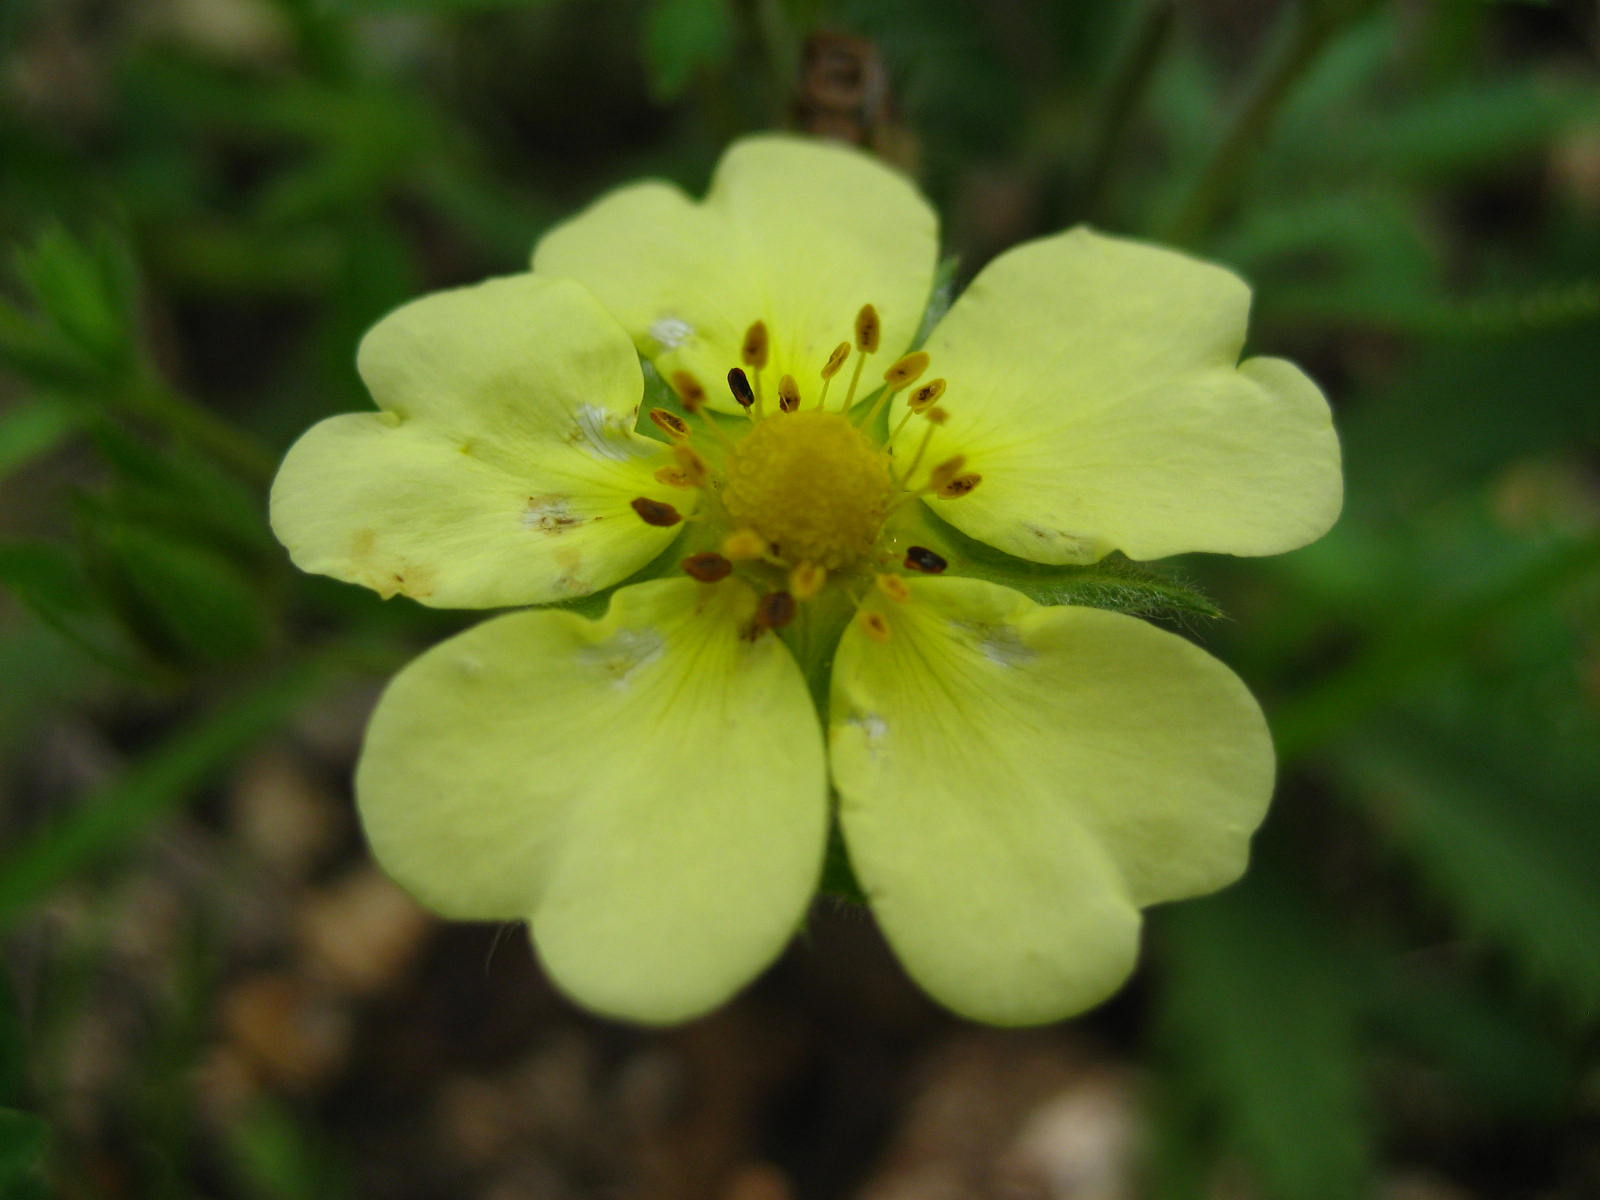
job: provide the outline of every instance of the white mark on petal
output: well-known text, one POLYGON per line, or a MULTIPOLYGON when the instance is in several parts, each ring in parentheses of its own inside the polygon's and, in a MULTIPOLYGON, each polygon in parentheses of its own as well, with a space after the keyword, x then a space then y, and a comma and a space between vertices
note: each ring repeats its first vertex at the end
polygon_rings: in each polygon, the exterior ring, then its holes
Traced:
POLYGON ((846 720, 846 724, 860 730, 864 738, 869 755, 873 758, 877 758, 889 731, 889 724, 883 716, 877 713, 857 711, 851 713, 846 720))
POLYGON ((980 651, 988 661, 1004 667, 1013 667, 1037 657, 1037 652, 1023 641, 1017 628, 1012 625, 962 621, 953 621, 952 626, 959 638, 976 642, 980 651))
POLYGON ((675 350, 685 343, 695 332, 693 326, 677 316, 664 316, 655 321, 651 326, 649 332, 664 350, 675 350))
POLYGON ((584 650, 585 660, 612 676, 613 687, 626 688, 637 674, 660 658, 665 649, 665 640, 659 632, 649 629, 622 629, 606 641, 584 650))
POLYGON ((581 445, 597 456, 611 461, 622 462, 631 458, 647 456, 657 451, 657 444, 634 438, 627 422, 612 412, 593 404, 583 403, 578 409, 576 425, 568 440, 581 445))
POLYGON ((572 510, 569 496, 561 494, 545 494, 527 497, 527 504, 521 516, 521 523, 523 527, 551 534, 559 534, 583 522, 584 518, 577 516, 572 510))

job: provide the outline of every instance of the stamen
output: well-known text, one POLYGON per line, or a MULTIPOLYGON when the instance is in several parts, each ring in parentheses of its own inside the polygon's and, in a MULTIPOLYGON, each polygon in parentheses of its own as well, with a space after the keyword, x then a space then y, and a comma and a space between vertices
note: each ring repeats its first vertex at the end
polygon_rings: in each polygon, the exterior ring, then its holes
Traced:
POLYGON ((744 366, 760 371, 765 368, 768 362, 769 344, 768 332, 765 322, 758 320, 751 325, 745 335, 741 350, 741 360, 744 366))
POLYGON ((685 572, 698 581, 706 583, 715 583, 729 576, 733 569, 733 564, 726 558, 714 552, 706 551, 689 556, 683 560, 682 567, 685 572))
POLYGON ((942 397, 948 382, 941 377, 921 385, 912 392, 907 401, 909 412, 922 413, 929 409, 942 397))
POLYGON ((948 566, 947 560, 933 551, 921 546, 910 546, 907 551, 903 566, 910 570, 915 570, 925 574, 941 574, 948 566))
POLYGON ((691 435, 690 427, 682 418, 669 410, 657 407, 649 410, 649 418, 671 438, 676 441, 687 440, 691 435))
POLYGON ((752 388, 748 377, 743 369, 739 367, 734 367, 729 370, 727 378, 730 390, 734 398, 748 414, 755 402, 755 394, 752 388))
POLYGON ((981 474, 974 472, 969 472, 958 476, 937 489, 937 494, 942 498, 949 499, 960 498, 968 494, 977 487, 982 480, 981 474))
POLYGON ((859 428, 870 429, 885 405, 893 395, 916 380, 928 368, 929 356, 925 351, 917 351, 902 357, 884 373, 885 386, 863 421, 859 423, 859 428))
POLYGON ((822 378, 829 381, 838 373, 849 354, 851 347, 849 342, 840 342, 831 353, 821 372, 822 378))
POLYGON ((686 410, 693 414, 698 414, 706 404, 707 396, 704 388, 693 374, 686 370, 676 370, 671 376, 670 383, 682 402, 686 410))
POLYGON ((961 473, 966 464, 966 455, 958 454, 933 467, 923 490, 936 491, 942 488, 961 473))
POLYGON ((797 607, 795 597, 787 591, 775 591, 762 596, 758 602, 755 620, 758 629, 776 629, 788 625, 794 619, 797 607))
POLYGON ((881 592, 892 600, 898 603, 904 603, 910 600, 911 596, 908 586, 901 576, 890 574, 877 574, 875 581, 876 585, 881 592))
POLYGON ((792 375, 785 374, 780 381, 778 389, 780 410, 787 413, 796 411, 800 406, 801 398, 797 383, 792 375))
POLYGON ((863 305, 856 318, 855 331, 857 348, 865 354, 875 353, 879 347, 881 336, 881 324, 878 313, 873 305, 869 303, 863 305))
POLYGON ((850 351, 850 342, 841 342, 831 353, 821 372, 822 378, 824 382, 818 408, 825 409, 826 405, 827 394, 832 380, 841 368, 850 351))
POLYGON ((724 556, 733 561, 751 561, 763 558, 768 552, 767 541, 753 529, 741 529, 729 534, 724 540, 721 549, 724 556))
POLYGON ((869 302, 860 309, 855 322, 855 340, 858 353, 854 370, 842 411, 847 413, 854 403, 857 389, 867 355, 877 352, 881 337, 881 323, 875 308, 869 302))
POLYGON ((881 644, 889 641, 891 637, 891 628, 886 618, 879 612, 870 610, 861 612, 860 621, 863 631, 869 638, 881 644))
POLYGON ((673 455, 678 466, 691 481, 692 486, 703 487, 710 481, 710 468, 704 459, 690 445, 680 444, 673 448, 673 455))
POLYGON ((667 486, 682 489, 694 489, 700 486, 689 474, 679 467, 663 467, 654 472, 655 479, 667 486))
POLYGON ((907 482, 920 463, 931 441, 935 427, 944 423, 942 409, 935 408, 927 411, 928 424, 920 443, 910 462, 902 473, 897 476, 897 480, 903 485, 907 482), (941 419, 934 420, 937 413, 941 419))
POLYGON ((797 600, 808 600, 820 593, 827 580, 827 570, 818 564, 803 561, 791 570, 789 578, 790 590, 797 600))
POLYGON ((631 501, 631 506, 639 517, 647 524, 659 527, 669 527, 683 521, 681 513, 671 505, 644 497, 640 497, 631 501))
POLYGON ((929 363, 929 355, 924 351, 916 351, 902 357, 885 372, 884 381, 894 390, 899 390, 914 382, 926 369, 929 363))

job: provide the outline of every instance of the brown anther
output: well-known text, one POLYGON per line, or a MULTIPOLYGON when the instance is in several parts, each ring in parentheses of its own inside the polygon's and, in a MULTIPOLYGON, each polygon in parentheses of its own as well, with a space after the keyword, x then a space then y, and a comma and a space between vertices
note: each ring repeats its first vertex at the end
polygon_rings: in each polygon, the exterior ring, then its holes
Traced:
POLYGON ((963 497, 968 494, 978 486, 982 479, 981 473, 970 472, 955 477, 937 489, 937 494, 942 498, 950 499, 963 497))
POLYGON ((933 407, 928 409, 922 414, 927 420, 935 425, 943 426, 948 420, 949 416, 948 411, 941 407, 933 407))
POLYGON ((910 570, 915 570, 925 574, 940 574, 948 568, 947 560, 933 551, 921 546, 910 546, 907 551, 903 566, 910 570))
POLYGON ((778 389, 780 410, 784 412, 792 412, 798 409, 801 402, 801 398, 798 386, 792 375, 785 374, 780 380, 778 389))
POLYGON ((827 572, 825 568, 815 563, 803 562, 792 568, 789 578, 790 590, 798 600, 807 600, 819 594, 826 582, 827 572))
POLYGON ((750 561, 762 558, 768 551, 767 541, 752 529, 740 529, 729 534, 724 540, 721 548, 723 555, 734 561, 750 561))
POLYGON ((728 559, 710 550, 689 556, 683 560, 682 567, 685 572, 698 581, 705 583, 715 583, 729 576, 733 569, 733 565, 728 559))
POLYGON ((640 497, 631 501, 631 506, 638 516, 647 524, 659 527, 669 527, 682 521, 682 514, 671 505, 645 497, 640 497))
POLYGON ((880 643, 887 643, 891 636, 891 629, 889 623, 882 613, 868 610, 861 613, 860 622, 864 633, 871 639, 880 643))
POLYGON ((751 325, 745 335, 741 350, 741 361, 746 366, 758 370, 763 369, 768 363, 769 340, 767 327, 764 321, 758 320, 751 325))
POLYGON ((886 573, 877 575, 875 581, 876 585, 881 592, 892 600, 898 603, 904 603, 910 600, 911 594, 905 581, 901 576, 886 573))
POLYGON ((903 357, 893 364, 884 374, 884 380, 893 389, 903 388, 916 380, 926 369, 929 363, 929 355, 923 351, 916 351, 903 357))
POLYGON ((729 387, 735 400, 745 409, 751 408, 755 402, 755 395, 747 375, 742 368, 736 367, 729 370, 727 378, 729 387))
POLYGON ((654 472, 654 478, 666 486, 682 489, 694 489, 700 486, 682 469, 678 467, 661 467, 654 472))
POLYGON ((673 448, 673 456, 678 467, 691 481, 691 486, 704 487, 710 478, 710 469, 705 460, 690 445, 680 444, 673 448))
POLYGON ((686 409, 692 413, 698 413, 706 403, 707 395, 704 388, 693 374, 685 369, 672 372, 670 383, 686 409))
POLYGON ((907 402, 911 412, 922 413, 927 412, 942 396, 946 388, 946 380, 941 377, 918 386, 909 396, 907 402))
POLYGON ((869 303, 862 306, 856 318, 855 327, 855 343, 857 348, 864 353, 875 353, 879 347, 881 336, 881 322, 874 306, 869 303))
POLYGON ((831 353, 821 372, 822 378, 826 380, 833 378, 838 372, 848 357, 851 347, 850 342, 840 342, 831 353))
POLYGON ((776 629, 788 625, 794 618, 797 607, 795 597, 787 591, 775 591, 762 596, 758 602, 755 620, 758 629, 776 629))
POLYGON ((951 458, 937 465, 930 471, 927 486, 931 490, 938 490, 962 472, 966 464, 966 459, 964 455, 957 454, 951 458))
POLYGON ((667 409, 657 407, 650 409, 648 415, 654 424, 674 440, 681 440, 689 438, 691 432, 689 426, 681 417, 667 409))

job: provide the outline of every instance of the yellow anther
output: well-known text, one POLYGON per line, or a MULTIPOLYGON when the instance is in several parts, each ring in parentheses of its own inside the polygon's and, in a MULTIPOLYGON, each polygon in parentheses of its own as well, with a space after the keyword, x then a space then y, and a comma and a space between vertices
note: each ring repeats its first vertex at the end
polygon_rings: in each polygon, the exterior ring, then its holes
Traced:
POLYGON ((792 622, 796 613, 796 601, 794 596, 787 592, 779 591, 763 595, 758 601, 754 624, 757 631, 780 628, 792 622))
POLYGON ((879 316, 874 306, 869 303, 862 306, 855 320, 855 343, 857 348, 865 354, 875 353, 879 347, 881 336, 881 324, 879 316))
POLYGON ((669 410, 657 407, 649 410, 649 416, 654 424, 674 440, 689 439, 691 431, 687 423, 679 416, 669 410))
POLYGON ((904 603, 911 599, 911 593, 904 579, 898 575, 884 573, 876 575, 875 582, 876 586, 885 596, 898 603, 904 603))
POLYGON ((730 391, 737 403, 743 408, 748 410, 755 404, 756 396, 746 372, 740 366, 729 369, 727 379, 730 391))
POLYGON ((674 506, 645 497, 640 497, 631 501, 631 506, 639 517, 647 524, 658 527, 668 527, 680 523, 683 519, 682 515, 674 506))
POLYGON ((850 342, 841 342, 834 348, 822 369, 821 373, 823 380, 831 380, 839 371, 848 357, 851 347, 850 342))
POLYGON ((880 643, 887 643, 891 637, 891 629, 889 623, 882 613, 871 610, 861 612, 859 620, 863 631, 871 640, 880 643))
POLYGON ((768 545, 765 539, 753 529, 746 528, 737 530, 727 536, 722 543, 721 552, 724 557, 735 562, 758 560, 768 553, 768 545))
POLYGON ((780 380, 778 389, 780 409, 784 412, 792 412, 798 409, 801 402, 801 398, 798 386, 792 375, 785 374, 780 380))
POLYGON ((727 577, 732 571, 732 563, 723 556, 711 551, 705 551, 690 556, 684 559, 681 565, 684 571, 698 581, 706 583, 715 583, 727 577))
POLYGON ((897 390, 906 387, 917 379, 926 369, 929 363, 929 355, 924 351, 917 351, 906 355, 893 364, 884 374, 884 379, 890 389, 897 390))
POLYGON ((710 480, 710 469, 704 458, 690 446, 686 444, 680 444, 673 447, 673 456, 678 467, 691 481, 691 486, 702 487, 710 480))
POLYGON ((961 498, 973 491, 982 481, 982 475, 973 471, 957 476, 945 483, 937 489, 937 493, 941 498, 948 499, 961 498))
POLYGON ((827 570, 819 565, 811 562, 802 562, 791 570, 789 578, 789 590, 797 600, 807 600, 820 593, 827 580, 827 570))
POLYGON ((683 489, 693 489, 700 486, 686 471, 678 467, 661 467, 654 472, 654 478, 666 486, 683 489))
POLYGON ((948 421, 949 417, 948 411, 942 407, 934 407, 929 409, 923 414, 930 423, 937 426, 942 426, 948 421))
POLYGON ((672 372, 670 383, 687 410, 692 413, 698 413, 706 401, 706 393, 704 388, 693 374, 685 369, 672 372))
POLYGON ((769 350, 769 339, 767 327, 764 321, 758 320, 751 325, 745 335, 741 349, 741 360, 744 365, 759 371, 767 366, 769 350))
POLYGON ((928 490, 939 490, 962 472, 966 464, 966 459, 964 455, 958 454, 932 468, 926 485, 928 490))
POLYGON ((928 412, 942 396, 946 388, 946 379, 938 378, 918 386, 907 399, 909 410, 916 413, 928 412))

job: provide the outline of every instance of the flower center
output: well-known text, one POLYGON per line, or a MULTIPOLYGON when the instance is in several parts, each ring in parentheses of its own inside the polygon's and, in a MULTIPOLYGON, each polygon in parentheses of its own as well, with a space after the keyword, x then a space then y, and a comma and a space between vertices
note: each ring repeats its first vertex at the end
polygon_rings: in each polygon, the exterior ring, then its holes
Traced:
POLYGON ((872 552, 894 490, 888 453, 873 444, 843 413, 810 409, 777 415, 757 423, 728 456, 722 500, 734 522, 754 529, 771 544, 776 556, 795 562, 811 562, 831 571, 855 564, 872 552))

